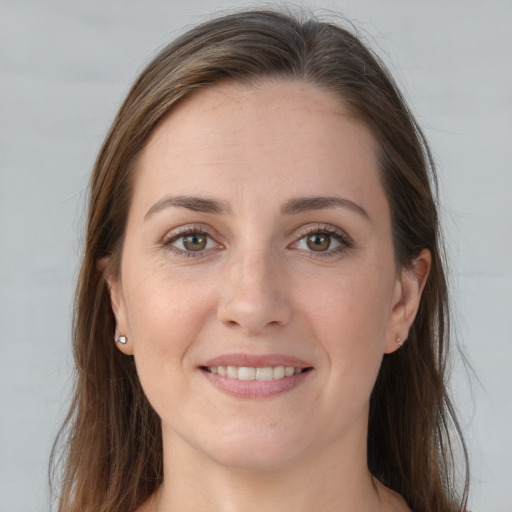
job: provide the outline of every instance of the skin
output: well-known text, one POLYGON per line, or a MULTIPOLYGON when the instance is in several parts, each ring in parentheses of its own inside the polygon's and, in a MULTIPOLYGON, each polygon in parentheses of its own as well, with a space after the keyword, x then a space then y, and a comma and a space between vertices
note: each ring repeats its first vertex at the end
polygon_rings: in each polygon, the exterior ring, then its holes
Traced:
POLYGON ((409 272, 395 268, 389 206, 380 181, 375 140, 367 127, 348 113, 339 99, 307 83, 290 81, 273 81, 254 86, 227 84, 213 86, 186 100, 155 129, 143 153, 137 170, 119 274, 108 279, 118 334, 126 335, 129 343, 117 346, 126 354, 134 356, 144 391, 162 420, 164 447, 164 484, 140 510, 167 511, 221 510, 226 511, 397 511, 409 510, 401 498, 374 480, 365 465, 369 398, 384 354, 399 349, 396 338, 405 339, 416 312, 431 261, 428 251, 423 251, 409 272), (212 385, 200 368, 210 358, 235 352, 253 355, 282 354, 304 360, 311 368, 302 383, 291 390, 267 398, 249 399, 230 396, 212 385), (305 211, 283 212, 283 206, 293 199, 313 196, 344 198, 358 206, 334 205, 305 211), (202 212, 160 202, 169 195, 214 199, 226 206, 223 212, 202 212), (201 250, 188 252, 180 235, 182 226, 206 234, 207 245, 201 250), (314 234, 327 242, 328 248, 314 251, 306 235, 314 234))

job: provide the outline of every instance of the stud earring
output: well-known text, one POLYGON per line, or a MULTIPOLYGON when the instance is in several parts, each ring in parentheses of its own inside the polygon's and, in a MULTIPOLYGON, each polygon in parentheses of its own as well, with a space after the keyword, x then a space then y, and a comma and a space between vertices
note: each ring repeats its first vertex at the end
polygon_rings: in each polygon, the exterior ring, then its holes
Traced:
POLYGON ((116 337, 114 341, 117 343, 123 344, 123 345, 127 343, 127 337, 123 335, 119 335, 121 336, 116 337))
POLYGON ((402 347, 405 341, 406 340, 402 340, 401 338, 397 336, 396 339, 397 344, 401 347, 402 347))

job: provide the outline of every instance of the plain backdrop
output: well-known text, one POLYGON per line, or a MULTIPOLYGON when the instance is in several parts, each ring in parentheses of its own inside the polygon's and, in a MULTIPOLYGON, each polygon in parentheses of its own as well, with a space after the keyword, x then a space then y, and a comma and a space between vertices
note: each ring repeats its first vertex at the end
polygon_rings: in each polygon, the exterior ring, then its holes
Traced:
MULTIPOLYGON (((0 512, 48 511, 46 471, 51 444, 65 412, 71 384, 70 327, 74 285, 81 248, 87 181, 96 153, 114 115, 130 85, 151 55, 183 30, 220 10, 250 4, 220 0, 77 0, 0 0, 0 512)), ((341 0, 310 2, 302 5, 315 11, 331 9, 350 18, 389 65, 431 143, 441 176, 441 197, 448 241, 457 337, 477 376, 468 378, 459 358, 455 357, 453 389, 472 458, 471 511, 512 512, 509 488, 512 475, 512 6, 511 0, 341 0)))

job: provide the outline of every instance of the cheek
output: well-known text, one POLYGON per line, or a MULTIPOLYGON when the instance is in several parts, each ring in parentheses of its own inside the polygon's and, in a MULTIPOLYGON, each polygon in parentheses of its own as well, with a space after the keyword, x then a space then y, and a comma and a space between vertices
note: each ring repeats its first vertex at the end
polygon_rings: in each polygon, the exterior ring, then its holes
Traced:
POLYGON ((169 276, 163 271, 151 273, 134 273, 126 275, 140 275, 140 279, 127 283, 125 297, 130 336, 133 343, 134 357, 141 382, 149 398, 164 383, 172 382, 174 386, 179 386, 179 377, 187 367, 189 351, 212 311, 210 296, 204 292, 206 287, 196 283, 186 283, 173 276, 169 276))
MULTIPOLYGON (((136 268, 127 268, 127 274, 133 278, 124 287, 128 318, 133 335, 135 343, 152 344, 161 351, 173 350, 184 332, 200 325, 199 319, 207 313, 208 309, 207 303, 209 298, 205 291, 206 287, 203 280, 186 280, 164 264, 159 264, 152 267, 146 263, 147 270, 142 272, 139 268, 144 268, 143 264, 136 268)), ((130 266, 135 267, 136 262, 130 266)))
POLYGON ((314 323, 325 330, 328 337, 337 336, 348 341, 357 341, 371 343, 385 337, 386 328, 390 317, 390 299, 392 291, 391 279, 382 276, 390 276, 389 272, 380 273, 371 268, 367 271, 359 269, 353 273, 348 269, 323 281, 323 286, 316 288, 314 296, 310 300, 310 310, 313 316, 319 320, 314 323))
POLYGON ((354 387, 361 386, 366 380, 366 392, 371 391, 383 357, 390 314, 390 295, 392 287, 389 279, 385 280, 377 272, 360 272, 352 274, 348 273, 327 283, 322 292, 316 294, 310 314, 314 321, 316 336, 322 343, 329 360, 330 369, 335 379, 343 380, 345 386, 354 387))

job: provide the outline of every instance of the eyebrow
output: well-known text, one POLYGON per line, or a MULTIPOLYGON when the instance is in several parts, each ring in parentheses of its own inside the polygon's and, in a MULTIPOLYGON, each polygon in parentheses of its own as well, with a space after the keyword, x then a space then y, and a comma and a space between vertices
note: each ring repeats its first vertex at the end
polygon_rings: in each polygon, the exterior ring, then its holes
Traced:
POLYGON ((281 211, 282 214, 296 214, 304 212, 326 209, 340 207, 349 209, 361 215, 367 220, 371 221, 370 217, 364 208, 351 200, 334 196, 316 196, 312 197, 295 198, 288 201, 282 206, 281 211))
MULTIPOLYGON (((332 196, 314 196, 312 197, 303 197, 290 199, 281 208, 281 213, 285 215, 289 215, 318 210, 340 207, 349 209, 361 215, 368 220, 371 220, 365 209, 356 203, 348 199, 332 196)), ((192 196, 165 196, 154 204, 145 215, 144 220, 146 220, 157 212, 170 207, 179 207, 203 213, 213 213, 217 214, 226 213, 231 213, 231 209, 227 203, 217 200, 192 196)))
POLYGON ((188 209, 194 211, 206 213, 229 213, 231 210, 227 204, 221 201, 207 198, 201 198, 193 196, 165 196, 154 204, 145 215, 144 220, 146 220, 153 215, 158 212, 169 207, 179 207, 188 209))

